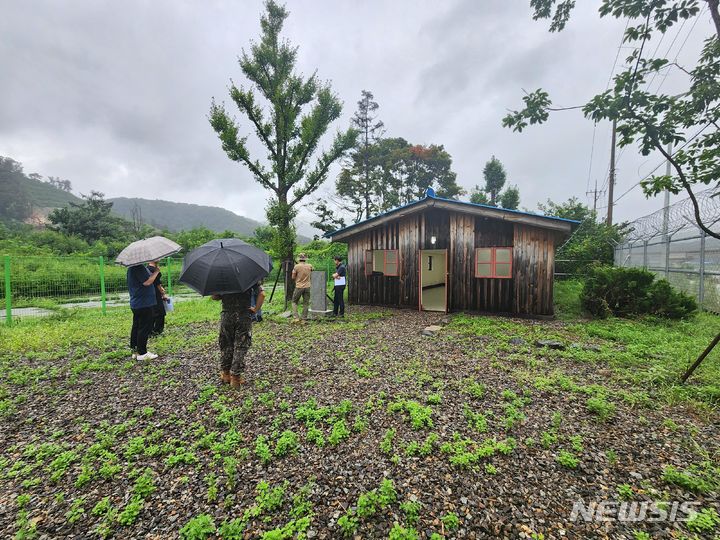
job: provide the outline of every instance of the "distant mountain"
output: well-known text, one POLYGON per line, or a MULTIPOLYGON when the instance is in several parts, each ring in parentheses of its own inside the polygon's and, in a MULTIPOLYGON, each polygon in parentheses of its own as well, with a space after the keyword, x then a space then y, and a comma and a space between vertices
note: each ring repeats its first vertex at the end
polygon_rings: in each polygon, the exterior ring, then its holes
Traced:
MULTIPOLYGON (((158 228, 175 232, 203 226, 217 232, 229 230, 244 236, 252 236, 256 228, 265 224, 239 215, 223 208, 159 200, 151 200, 136 198, 119 197, 106 199, 113 203, 113 213, 132 221, 135 208, 139 210, 143 222, 158 228)), ((17 189, 21 189, 25 199, 31 206, 31 215, 24 221, 38 225, 47 224, 47 216, 53 209, 67 206, 71 203, 82 203, 82 199, 70 192, 60 189, 52 184, 28 177, 20 171, 17 175, 17 189)), ((301 234, 298 234, 298 243, 308 242, 314 233, 313 229, 303 224, 298 224, 301 234)), ((8 183, 8 190, 13 187, 8 183)))
POLYGON ((136 198, 119 197, 107 200, 113 203, 113 212, 129 220, 133 220, 133 212, 138 211, 143 222, 161 229, 167 229, 174 232, 197 227, 204 227, 217 232, 228 230, 247 236, 252 236, 255 229, 264 224, 258 221, 238 215, 223 208, 184 203, 136 198))

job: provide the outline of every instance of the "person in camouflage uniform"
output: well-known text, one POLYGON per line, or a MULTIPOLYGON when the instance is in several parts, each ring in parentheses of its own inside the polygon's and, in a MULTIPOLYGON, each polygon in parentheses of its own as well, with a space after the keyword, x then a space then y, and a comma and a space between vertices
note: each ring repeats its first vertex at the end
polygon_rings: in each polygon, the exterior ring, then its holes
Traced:
POLYGON ((262 287, 259 283, 242 293, 237 293, 218 295, 213 295, 213 300, 222 300, 222 309, 219 336, 221 381, 235 387, 239 387, 245 382, 242 376, 245 366, 245 357, 252 343, 252 316, 261 309, 264 299, 264 293, 262 287), (256 305, 251 308, 251 298, 254 292, 256 296, 256 305))

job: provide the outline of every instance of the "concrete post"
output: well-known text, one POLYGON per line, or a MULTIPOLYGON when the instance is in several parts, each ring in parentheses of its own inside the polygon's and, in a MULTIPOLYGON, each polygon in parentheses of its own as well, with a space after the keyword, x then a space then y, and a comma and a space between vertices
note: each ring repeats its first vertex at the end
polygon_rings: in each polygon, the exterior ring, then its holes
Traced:
POLYGON ((332 313, 332 309, 328 309, 327 286, 327 271, 316 270, 311 273, 311 291, 310 308, 309 313, 312 318, 322 318, 332 313))

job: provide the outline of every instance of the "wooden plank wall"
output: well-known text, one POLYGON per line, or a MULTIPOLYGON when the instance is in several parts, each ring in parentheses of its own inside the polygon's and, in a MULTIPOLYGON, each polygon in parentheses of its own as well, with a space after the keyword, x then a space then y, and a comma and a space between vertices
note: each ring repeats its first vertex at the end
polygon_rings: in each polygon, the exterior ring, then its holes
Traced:
POLYGON ((449 278, 448 304, 451 310, 461 310, 548 315, 553 314, 552 295, 555 233, 543 229, 459 213, 429 209, 424 212, 401 218, 350 238, 348 242, 348 294, 350 303, 361 304, 418 307, 418 257, 420 249, 447 249, 449 278), (513 279, 483 279, 474 277, 475 247, 513 247, 513 279), (398 249, 400 276, 364 275, 365 251, 369 249, 398 249), (431 236, 436 236, 436 244, 431 244, 431 236))
POLYGON ((553 297, 554 263, 556 234, 552 231, 516 224, 514 232, 514 267, 513 271, 515 284, 513 312, 522 314, 553 315, 553 297))
MULTIPOLYGON (((386 305, 399 305, 400 297, 400 276, 371 275, 366 277, 364 269, 365 254, 367 250, 394 249, 399 249, 399 221, 393 221, 352 237, 348 243, 348 298, 350 303, 359 304, 386 305)), ((403 275, 402 261, 400 261, 400 274, 403 275)))

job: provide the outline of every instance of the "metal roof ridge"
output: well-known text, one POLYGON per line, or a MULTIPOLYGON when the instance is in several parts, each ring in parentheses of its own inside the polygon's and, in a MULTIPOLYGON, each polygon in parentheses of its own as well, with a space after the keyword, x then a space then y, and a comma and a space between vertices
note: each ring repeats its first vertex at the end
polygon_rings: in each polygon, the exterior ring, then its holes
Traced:
POLYGON ((337 230, 323 234, 323 238, 328 238, 358 226, 386 216, 429 200, 446 202, 459 205, 482 208, 495 211, 512 213, 520 215, 576 224, 580 224, 580 221, 552 216, 496 207, 494 206, 450 199, 437 196, 433 188, 427 188, 423 197, 417 200, 395 208, 393 208, 382 213, 356 223, 351 224, 337 230))

